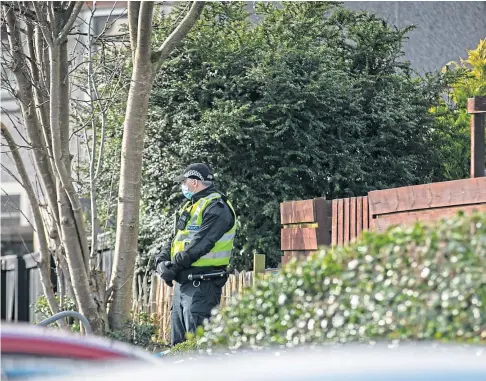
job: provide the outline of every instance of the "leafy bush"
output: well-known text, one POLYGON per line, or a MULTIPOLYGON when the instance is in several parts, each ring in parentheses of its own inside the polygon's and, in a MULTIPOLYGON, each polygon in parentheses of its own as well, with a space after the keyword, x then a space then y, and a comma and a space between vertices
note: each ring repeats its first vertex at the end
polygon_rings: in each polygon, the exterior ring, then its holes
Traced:
POLYGON ((347 247, 338 247, 320 253, 301 263, 293 262, 274 278, 262 282, 253 290, 232 300, 228 306, 215 313, 198 338, 199 345, 204 347, 257 348, 273 345, 292 347, 301 344, 324 342, 342 343, 349 342, 363 342, 380 339, 393 340, 433 340, 486 343, 486 214, 460 215, 432 226, 425 226, 419 223, 412 227, 394 227, 381 234, 365 233, 360 241, 347 247))

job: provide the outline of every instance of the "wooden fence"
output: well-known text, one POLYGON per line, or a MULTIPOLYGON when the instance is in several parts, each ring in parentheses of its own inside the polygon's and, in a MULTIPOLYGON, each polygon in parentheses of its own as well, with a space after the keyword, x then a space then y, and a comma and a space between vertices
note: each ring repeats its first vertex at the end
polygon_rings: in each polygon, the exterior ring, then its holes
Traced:
POLYGON ((476 211, 486 212, 486 176, 468 179, 412 186, 369 192, 367 196, 338 199, 330 201, 319 199, 287 202, 281 204, 281 216, 283 226, 281 232, 281 248, 284 253, 281 264, 286 264, 293 257, 304 257, 326 246, 347 245, 359 237, 362 232, 367 230, 381 232, 393 225, 408 225, 418 221, 429 222, 453 216, 460 210, 469 213, 476 211))
POLYGON ((405 187, 370 192, 368 195, 371 218, 371 230, 380 232, 393 225, 401 225, 414 223, 418 221, 428 222, 453 216, 460 210, 469 213, 475 210, 486 212, 486 177, 479 177, 470 179, 452 181, 405 187))
POLYGON ((331 218, 332 212, 329 201, 321 198, 310 200, 294 201, 282 203, 280 207, 281 218, 281 222, 283 226, 281 230, 281 249, 284 253, 282 260, 282 265, 285 265, 292 258, 306 256, 331 243, 331 218))

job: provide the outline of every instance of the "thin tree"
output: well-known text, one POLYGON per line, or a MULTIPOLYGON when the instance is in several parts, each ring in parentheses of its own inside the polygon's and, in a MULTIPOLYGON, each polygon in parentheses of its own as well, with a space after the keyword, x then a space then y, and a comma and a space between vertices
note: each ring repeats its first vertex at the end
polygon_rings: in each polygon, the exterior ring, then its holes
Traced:
POLYGON ((204 6, 204 2, 191 2, 187 4, 187 13, 157 50, 152 51, 152 20, 154 12, 154 2, 148 1, 138 2, 130 1, 128 8, 130 43, 132 52, 133 68, 125 116, 121 156, 121 166, 118 199, 117 222, 114 265, 111 284, 112 300, 109 313, 110 323, 114 328, 121 328, 130 316, 130 310, 132 303, 132 285, 136 259, 138 252, 138 241, 141 183, 142 160, 149 96, 155 78, 163 63, 170 55, 174 49, 185 37, 199 18, 204 6))

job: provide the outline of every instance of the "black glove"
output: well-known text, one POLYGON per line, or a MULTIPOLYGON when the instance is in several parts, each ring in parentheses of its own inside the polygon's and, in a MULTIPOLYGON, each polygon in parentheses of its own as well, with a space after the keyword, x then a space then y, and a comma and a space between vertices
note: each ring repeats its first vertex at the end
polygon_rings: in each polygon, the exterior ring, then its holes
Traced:
POLYGON ((177 276, 177 272, 175 271, 175 267, 173 263, 169 261, 163 261, 157 264, 157 266, 156 271, 169 287, 173 287, 173 282, 177 276))

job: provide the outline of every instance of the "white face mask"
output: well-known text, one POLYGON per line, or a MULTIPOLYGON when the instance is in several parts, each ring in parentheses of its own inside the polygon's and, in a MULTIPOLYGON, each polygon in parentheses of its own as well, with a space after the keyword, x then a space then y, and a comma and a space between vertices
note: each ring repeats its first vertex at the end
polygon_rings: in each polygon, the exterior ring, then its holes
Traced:
POLYGON ((183 183, 182 185, 181 183, 181 189, 183 194, 186 198, 190 200, 194 194, 194 193, 189 190, 188 186, 183 183))

